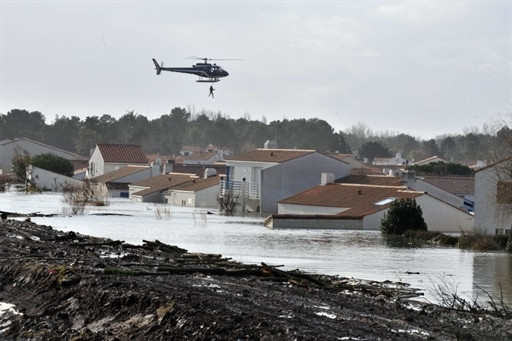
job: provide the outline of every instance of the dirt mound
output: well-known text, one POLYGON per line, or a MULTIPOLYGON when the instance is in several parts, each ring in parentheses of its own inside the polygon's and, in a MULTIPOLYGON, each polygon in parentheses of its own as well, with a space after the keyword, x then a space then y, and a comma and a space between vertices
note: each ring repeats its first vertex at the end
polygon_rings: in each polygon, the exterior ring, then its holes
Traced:
POLYGON ((14 304, 14 310, 6 310, 0 319, 0 338, 10 340, 395 340, 512 340, 512 322, 483 313, 456 312, 433 305, 414 303, 403 298, 419 294, 403 283, 354 281, 347 278, 306 274, 299 271, 283 271, 270 265, 248 265, 234 262, 219 255, 191 254, 181 248, 154 241, 147 241, 142 245, 130 245, 123 242, 55 231, 50 227, 12 220, 2 220, 0 227, 0 302, 14 304))

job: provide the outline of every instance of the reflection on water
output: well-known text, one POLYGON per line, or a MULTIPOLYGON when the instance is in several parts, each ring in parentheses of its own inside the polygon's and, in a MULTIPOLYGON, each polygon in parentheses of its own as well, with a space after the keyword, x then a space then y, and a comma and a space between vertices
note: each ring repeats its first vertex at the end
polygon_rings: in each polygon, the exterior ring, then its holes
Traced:
MULTIPOLYGON (((269 230, 262 225, 262 218, 225 217, 218 215, 206 215, 200 210, 172 206, 169 217, 157 219, 154 212, 156 205, 115 199, 109 207, 95 207, 88 213, 123 213, 129 216, 100 216, 92 215, 65 217, 61 215, 49 218, 33 218, 34 222, 66 231, 73 230, 80 233, 120 240, 139 245, 144 240, 159 240, 165 243, 176 245, 193 252, 216 253, 242 262, 253 263, 265 262, 274 265, 283 265, 285 269, 299 269, 309 272, 381 281, 388 280, 405 282, 424 291, 429 301, 437 302, 434 288, 444 283, 450 285, 458 294, 471 300, 482 295, 483 290, 495 295, 502 295, 507 304, 512 305, 512 289, 511 285, 512 263, 510 255, 499 253, 479 253, 435 246, 416 245, 412 242, 394 238, 384 238, 379 231, 303 230, 269 230)), ((34 195, 15 195, 3 192, 0 196, 0 210, 22 212, 61 213, 63 204, 60 196, 48 194, 34 195)))
POLYGON ((492 293, 496 296, 500 298, 510 306, 512 301, 512 255, 501 253, 483 253, 481 254, 476 254, 474 258, 474 277, 473 298, 483 297, 487 297, 488 293, 492 293))

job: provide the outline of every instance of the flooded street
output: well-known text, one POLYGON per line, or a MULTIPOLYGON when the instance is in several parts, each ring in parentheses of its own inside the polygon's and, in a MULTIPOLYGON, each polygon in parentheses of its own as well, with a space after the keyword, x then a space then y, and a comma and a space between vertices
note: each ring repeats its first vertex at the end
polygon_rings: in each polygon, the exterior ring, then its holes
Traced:
POLYGON ((436 302, 435 288, 440 286, 470 300, 487 297, 486 292, 502 297, 508 305, 512 305, 512 256, 504 253, 480 253, 452 248, 418 246, 386 241, 378 231, 300 230, 269 230, 262 225, 263 218, 245 217, 226 217, 216 214, 207 214, 207 210, 158 205, 147 203, 135 203, 127 199, 112 199, 110 205, 105 207, 91 207, 83 216, 63 216, 66 206, 60 194, 42 194, 28 195, 17 193, 0 193, 0 210, 10 212, 56 214, 52 217, 32 218, 32 222, 51 226, 56 229, 109 238, 141 245, 143 240, 157 240, 184 248, 192 252, 215 253, 246 263, 257 263, 264 262, 274 265, 282 265, 286 269, 299 269, 309 272, 381 281, 388 280, 405 282, 424 291, 426 300, 436 302), (97 215, 106 213, 118 215, 97 215))

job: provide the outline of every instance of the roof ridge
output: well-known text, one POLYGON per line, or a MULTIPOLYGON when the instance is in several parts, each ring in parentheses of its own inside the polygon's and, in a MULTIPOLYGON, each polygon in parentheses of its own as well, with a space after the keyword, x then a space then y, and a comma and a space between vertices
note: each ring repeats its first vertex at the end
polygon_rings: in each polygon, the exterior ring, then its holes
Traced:
POLYGON ((347 183, 331 183, 334 185, 338 185, 354 187, 366 187, 385 188, 399 189, 401 188, 406 189, 407 187, 408 186, 403 186, 383 185, 367 184, 347 183))
POLYGON ((269 151, 281 151, 286 152, 290 151, 301 152, 316 152, 316 150, 312 149, 291 149, 273 148, 258 148, 255 150, 260 150, 264 151, 268 150, 269 151))

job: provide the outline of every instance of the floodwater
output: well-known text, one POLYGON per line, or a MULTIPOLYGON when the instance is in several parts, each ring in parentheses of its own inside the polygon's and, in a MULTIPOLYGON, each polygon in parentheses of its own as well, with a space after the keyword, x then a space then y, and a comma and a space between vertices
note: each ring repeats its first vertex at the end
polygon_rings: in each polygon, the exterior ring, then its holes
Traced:
POLYGON ((214 253, 246 263, 265 263, 273 265, 282 265, 284 269, 298 269, 308 272, 379 281, 389 280, 409 283, 412 287, 421 289, 425 294, 425 300, 439 304, 438 288, 464 298, 469 301, 477 300, 482 303, 488 299, 489 294, 502 299, 508 306, 512 306, 512 255, 500 252, 495 253, 466 251, 454 248, 418 245, 385 239, 379 231, 362 231, 289 229, 277 230, 268 229, 262 225, 264 217, 227 217, 218 215, 216 211, 201 209, 133 202, 128 199, 111 199, 109 206, 88 208, 84 215, 69 216, 63 213, 70 210, 60 194, 42 194, 0 193, 0 210, 8 212, 58 214, 52 217, 31 218, 33 222, 51 226, 55 229, 120 240, 134 244, 142 244, 143 240, 157 240, 184 248, 191 252, 214 253), (95 215, 108 212, 115 215, 95 215))

